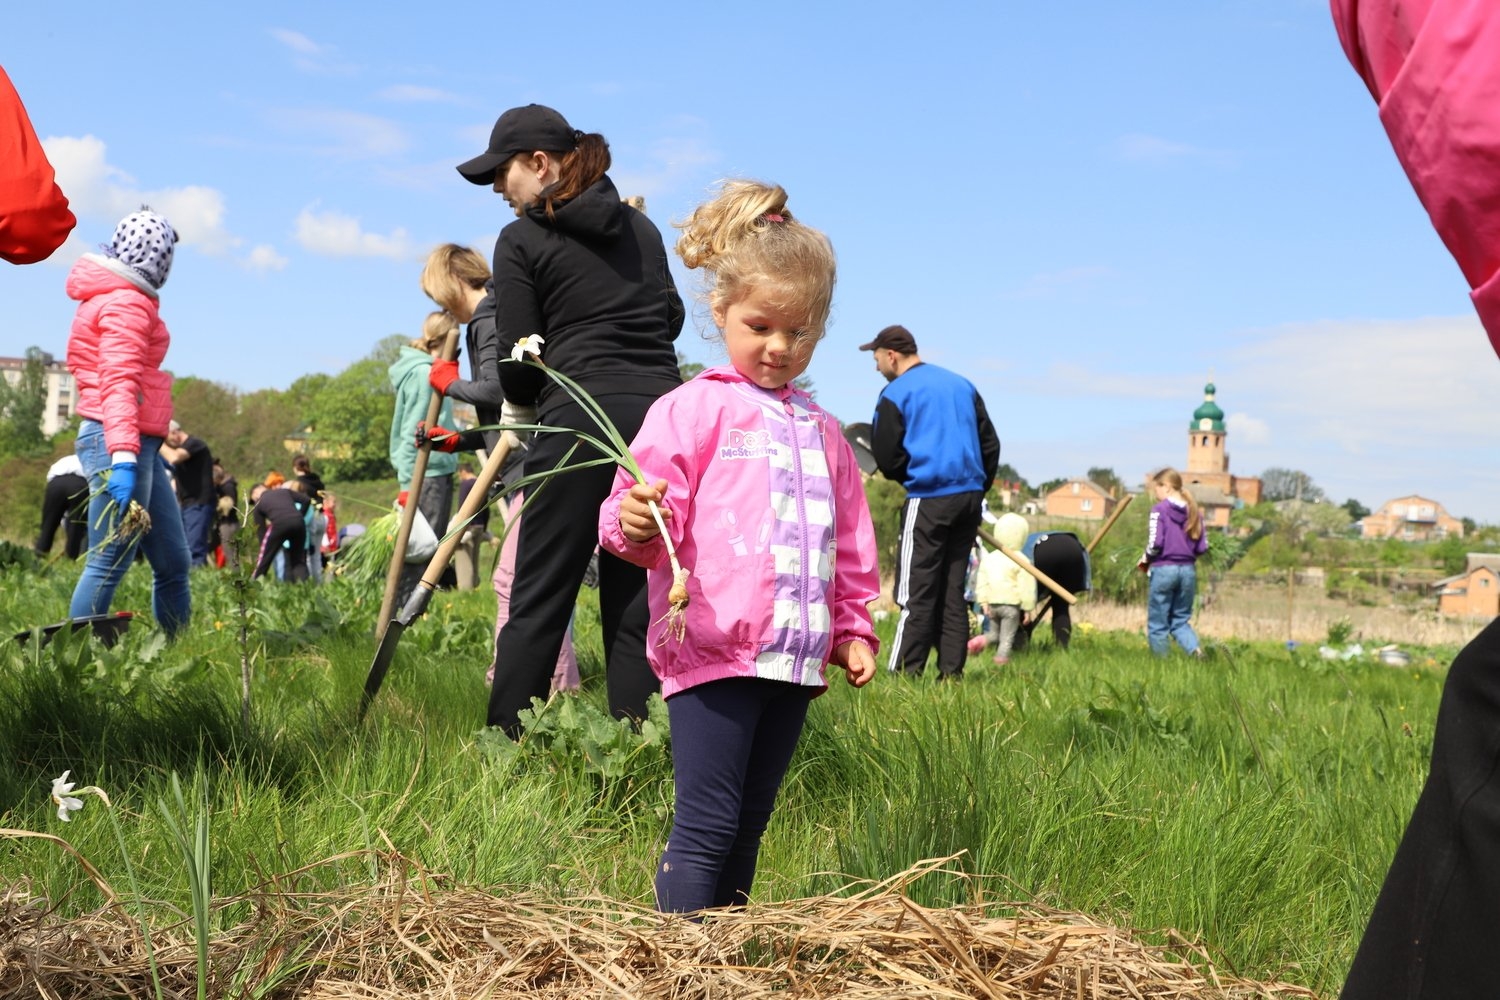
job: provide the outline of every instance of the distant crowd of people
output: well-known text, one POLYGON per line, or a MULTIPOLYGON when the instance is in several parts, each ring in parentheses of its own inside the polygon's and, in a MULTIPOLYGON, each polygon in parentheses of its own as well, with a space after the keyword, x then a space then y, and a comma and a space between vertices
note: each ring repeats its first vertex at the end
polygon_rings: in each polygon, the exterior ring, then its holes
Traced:
MULTIPOLYGON (((242 557, 248 558, 253 578, 272 574, 276 580, 320 582, 326 564, 338 553, 342 538, 335 495, 329 491, 305 454, 293 457, 290 477, 273 470, 249 490, 247 511, 241 511, 239 482, 213 455, 207 443, 172 420, 158 450, 158 464, 172 490, 189 567, 234 567, 242 557), (248 546, 239 537, 246 512, 254 533, 248 546)), ((48 470, 41 515, 41 527, 33 548, 38 557, 50 557, 60 530, 64 538, 63 556, 73 561, 90 551, 88 544, 92 490, 77 452, 59 458, 48 470)), ((109 557, 131 561, 146 554, 140 545, 129 556, 122 550, 109 557)), ((152 530, 161 527, 153 517, 152 530)), ((116 539, 105 537, 106 547, 116 539)))

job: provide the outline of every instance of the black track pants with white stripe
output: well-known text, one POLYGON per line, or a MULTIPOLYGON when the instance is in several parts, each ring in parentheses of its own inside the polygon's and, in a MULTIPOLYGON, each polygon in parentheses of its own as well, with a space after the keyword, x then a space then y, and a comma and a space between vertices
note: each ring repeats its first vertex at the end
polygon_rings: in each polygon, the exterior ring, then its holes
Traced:
POLYGON ((907 499, 903 511, 893 596, 901 609, 888 668, 920 675, 934 646, 938 651, 938 666, 941 676, 960 675, 967 655, 968 611, 963 595, 970 554, 981 520, 982 491, 972 491, 944 496, 907 499))

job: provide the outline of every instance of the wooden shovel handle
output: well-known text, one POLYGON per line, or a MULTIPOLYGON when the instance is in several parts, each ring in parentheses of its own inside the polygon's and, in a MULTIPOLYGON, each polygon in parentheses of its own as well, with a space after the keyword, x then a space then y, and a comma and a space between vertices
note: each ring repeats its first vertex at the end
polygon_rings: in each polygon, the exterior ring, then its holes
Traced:
POLYGON ((986 529, 981 527, 977 533, 985 542, 1005 555, 1049 589, 1060 599, 1071 605, 1076 604, 1077 598, 1046 574, 1037 568, 1027 559, 1001 543, 986 529))
MULTIPOLYGON (((414 464, 412 479, 407 492, 407 502, 402 511, 391 561, 389 565, 380 609, 376 624, 376 637, 381 638, 393 614, 397 590, 413 525, 430 453, 430 444, 425 441, 419 448, 414 464)), ((426 426, 430 428, 434 425, 441 410, 444 395, 432 389, 426 417, 426 426)), ((459 332, 456 328, 447 335, 441 356, 444 361, 453 361, 457 356, 459 332)))

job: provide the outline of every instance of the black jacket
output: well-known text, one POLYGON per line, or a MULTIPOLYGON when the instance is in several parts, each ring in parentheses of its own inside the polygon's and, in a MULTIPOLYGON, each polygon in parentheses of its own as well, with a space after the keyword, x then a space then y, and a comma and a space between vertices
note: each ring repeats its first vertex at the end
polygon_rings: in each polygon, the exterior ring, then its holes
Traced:
MULTIPOLYGON (((549 220, 541 206, 533 206, 502 230, 495 247, 493 266, 499 358, 507 360, 517 339, 536 334, 543 335, 542 357, 547 365, 577 381, 592 396, 620 393, 660 395, 681 384, 674 343, 684 321, 683 306, 670 273, 661 234, 646 216, 621 202, 615 186, 606 176, 575 198, 555 207, 555 219, 549 220)), ((500 363, 499 370, 505 396, 519 404, 536 404, 544 419, 549 408, 567 402, 567 393, 543 374, 517 364, 500 363)))
POLYGON ((322 496, 326 489, 324 482, 316 472, 309 471, 308 473, 300 474, 296 477, 303 486, 306 495, 314 505, 321 509, 322 503, 322 496))
MULTIPOLYGON (((444 396, 473 405, 479 428, 490 428, 500 423, 502 406, 506 398, 501 381, 500 351, 496 326, 494 287, 493 281, 486 283, 486 295, 476 307, 465 332, 465 349, 468 359, 471 378, 453 380, 444 396)), ((460 432, 458 450, 470 452, 482 449, 492 453, 500 436, 500 431, 475 429, 460 432)), ((502 467, 499 479, 500 484, 514 482, 523 474, 520 465, 525 452, 519 452, 510 456, 502 467)))
POLYGON ((263 533, 265 525, 269 523, 281 525, 302 521, 311 501, 304 493, 282 487, 264 490, 251 512, 258 530, 263 533))

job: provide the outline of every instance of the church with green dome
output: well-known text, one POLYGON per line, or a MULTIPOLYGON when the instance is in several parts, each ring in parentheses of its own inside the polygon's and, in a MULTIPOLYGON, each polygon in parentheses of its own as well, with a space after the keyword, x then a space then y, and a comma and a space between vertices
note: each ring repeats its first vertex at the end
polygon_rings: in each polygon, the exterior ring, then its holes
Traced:
POLYGON ((1242 505, 1253 505, 1260 502, 1262 487, 1260 478, 1234 476, 1229 472, 1230 457, 1226 449, 1227 428, 1224 411, 1216 401, 1216 387, 1211 380, 1204 388, 1204 401, 1193 411, 1189 429, 1187 464, 1181 472, 1185 487, 1191 492, 1202 509, 1206 524, 1213 527, 1228 528, 1230 511, 1242 505))
POLYGON ((1193 419, 1190 427, 1194 430, 1213 431, 1223 434, 1225 431, 1223 410, 1218 406, 1214 398, 1217 389, 1213 383, 1209 381, 1204 390, 1205 395, 1204 402, 1193 412, 1193 419))

